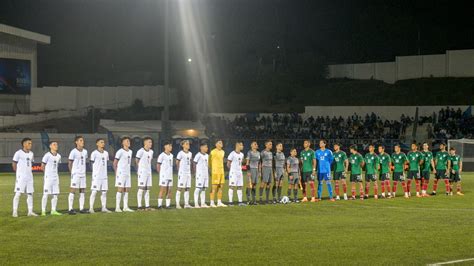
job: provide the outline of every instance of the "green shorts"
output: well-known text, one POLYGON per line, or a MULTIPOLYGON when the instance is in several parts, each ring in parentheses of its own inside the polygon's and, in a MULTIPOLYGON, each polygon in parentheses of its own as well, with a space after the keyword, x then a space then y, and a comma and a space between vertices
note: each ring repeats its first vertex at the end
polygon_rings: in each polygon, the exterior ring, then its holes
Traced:
POLYGON ((350 182, 362 182, 362 175, 360 174, 351 174, 350 177, 350 182))
POLYGON ((340 180, 345 179, 344 172, 334 172, 334 180, 340 180))
POLYGON ((314 176, 312 176, 312 172, 303 172, 301 177, 301 181, 304 183, 311 181, 314 181, 314 176))

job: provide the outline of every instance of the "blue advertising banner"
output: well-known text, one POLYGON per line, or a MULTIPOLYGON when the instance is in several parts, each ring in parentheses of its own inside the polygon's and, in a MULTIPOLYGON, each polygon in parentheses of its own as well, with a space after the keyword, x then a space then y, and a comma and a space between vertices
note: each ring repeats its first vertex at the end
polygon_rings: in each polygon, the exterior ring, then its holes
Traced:
POLYGON ((0 58, 0 94, 30 94, 31 90, 31 69, 29 60, 9 59, 4 58, 0 58))

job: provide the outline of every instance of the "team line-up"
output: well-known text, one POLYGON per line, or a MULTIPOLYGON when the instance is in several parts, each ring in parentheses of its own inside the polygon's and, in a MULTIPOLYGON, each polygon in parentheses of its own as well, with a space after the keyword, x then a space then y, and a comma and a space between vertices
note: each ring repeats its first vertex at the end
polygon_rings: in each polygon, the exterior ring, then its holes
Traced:
MULTIPOLYGON (((399 145, 395 145, 393 155, 386 154, 384 145, 378 146, 378 153, 375 152, 375 145, 369 145, 368 152, 363 157, 357 150, 356 145, 350 146, 350 157, 341 149, 341 145, 336 142, 333 146, 334 152, 327 148, 325 140, 319 140, 319 150, 313 151, 309 140, 304 141, 302 150, 298 156, 296 148, 291 148, 289 156, 285 156, 282 143, 277 143, 274 152, 272 140, 266 141, 264 149, 259 151, 257 141, 252 142, 245 158, 243 151, 244 147, 241 141, 235 142, 235 149, 225 158, 222 139, 214 142, 215 147, 208 155, 208 145, 205 141, 200 144, 199 151, 193 158, 190 148, 190 142, 185 140, 180 143, 182 148, 174 158, 171 142, 164 142, 163 151, 157 158, 156 170, 159 175, 159 185, 158 208, 171 208, 171 193, 173 186, 173 168, 175 164, 178 170, 177 190, 175 194, 176 208, 181 209, 181 193, 184 197, 184 208, 226 207, 234 205, 233 196, 236 191, 239 206, 243 206, 244 167, 247 171, 248 183, 246 190, 248 205, 277 203, 290 201, 298 203, 298 189, 302 190, 304 202, 316 202, 322 200, 323 182, 327 187, 330 201, 340 200, 340 188, 342 184, 344 200, 356 199, 356 187, 359 186, 359 195, 361 200, 369 198, 370 187, 373 186, 373 199, 396 197, 398 183, 402 185, 405 199, 411 197, 412 179, 416 180, 416 197, 430 197, 427 193, 431 172, 435 175, 432 196, 436 194, 439 179, 444 179, 447 195, 453 195, 453 186, 456 185, 457 194, 462 196, 461 185, 462 160, 453 147, 447 153, 445 143, 440 144, 440 150, 434 157, 427 143, 423 144, 422 151, 418 151, 417 145, 412 143, 410 153, 402 153, 399 145), (228 206, 222 202, 222 195, 225 182, 225 163, 229 172, 228 206), (195 178, 194 207, 189 204, 192 174, 195 178), (211 176, 210 206, 206 204, 206 190, 209 186, 209 172, 211 176), (282 185, 286 176, 288 181, 287 196, 282 197, 282 185), (346 176, 351 181, 351 197, 347 195, 346 176), (308 200, 307 190, 309 185, 312 199, 308 200), (335 198, 333 197, 332 178, 335 184, 335 198), (365 179, 361 177, 365 166, 365 179), (257 203, 257 187, 260 195, 257 203), (380 180, 381 194, 378 194, 380 180), (316 195, 315 180, 318 184, 316 195), (269 199, 272 191, 273 200, 269 199), (217 205, 214 201, 217 194, 217 205)), ((107 164, 110 156, 105 149, 105 140, 101 138, 96 140, 97 149, 89 155, 84 147, 84 138, 78 135, 74 140, 76 147, 69 153, 68 166, 71 173, 70 190, 68 198, 68 214, 77 214, 73 207, 76 192, 79 191, 79 213, 94 213, 94 204, 97 193, 101 192, 101 212, 111 213, 106 206, 108 183, 107 164), (89 210, 85 210, 86 170, 87 158, 92 166, 92 180, 89 210)), ((27 194, 28 216, 38 216, 33 211, 33 196, 34 188, 32 168, 34 158, 31 138, 24 138, 21 142, 22 148, 14 154, 12 166, 16 174, 13 203, 13 217, 18 217, 18 207, 21 194, 27 194)), ((113 163, 117 190, 115 212, 135 212, 128 206, 128 199, 131 186, 131 174, 132 154, 129 137, 122 137, 121 142, 122 148, 116 152, 113 163)), ((44 172, 44 180, 41 216, 46 215, 47 199, 51 196, 51 215, 62 215, 56 209, 59 192, 59 181, 58 166, 61 161, 61 156, 58 152, 58 142, 52 140, 49 146, 50 150, 42 157, 41 168, 44 172)), ((143 146, 135 155, 138 189, 137 196, 138 210, 156 210, 150 206, 150 189, 152 185, 152 166, 153 154, 151 137, 144 137, 143 146)))

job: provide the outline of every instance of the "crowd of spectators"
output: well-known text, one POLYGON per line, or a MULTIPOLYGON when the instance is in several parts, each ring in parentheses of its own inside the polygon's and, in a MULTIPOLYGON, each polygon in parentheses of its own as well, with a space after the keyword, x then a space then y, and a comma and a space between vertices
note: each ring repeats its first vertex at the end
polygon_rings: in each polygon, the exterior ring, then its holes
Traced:
POLYGON ((433 126, 432 130, 429 134, 431 138, 442 139, 449 139, 470 138, 474 138, 474 119, 471 114, 471 109, 463 111, 459 108, 456 110, 453 108, 446 107, 446 108, 441 109, 437 115, 437 120, 435 113, 433 121, 436 121, 433 126))

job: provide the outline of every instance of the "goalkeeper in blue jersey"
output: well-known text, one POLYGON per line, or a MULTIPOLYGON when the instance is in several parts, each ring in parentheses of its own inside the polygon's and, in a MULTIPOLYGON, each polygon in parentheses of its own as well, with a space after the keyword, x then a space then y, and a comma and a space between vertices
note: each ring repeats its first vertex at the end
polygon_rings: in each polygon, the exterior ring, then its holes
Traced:
POLYGON ((315 152, 315 157, 317 161, 318 177, 318 190, 317 192, 318 200, 321 200, 323 187, 323 179, 326 183, 330 200, 334 201, 332 194, 331 175, 331 164, 334 158, 332 151, 326 148, 326 144, 327 144, 326 140, 320 139, 319 144, 320 149, 315 152))

